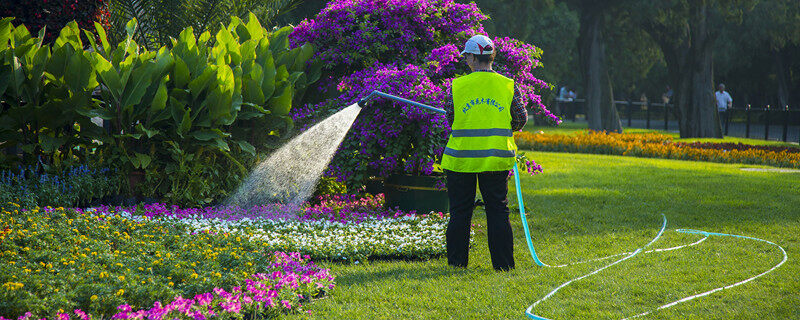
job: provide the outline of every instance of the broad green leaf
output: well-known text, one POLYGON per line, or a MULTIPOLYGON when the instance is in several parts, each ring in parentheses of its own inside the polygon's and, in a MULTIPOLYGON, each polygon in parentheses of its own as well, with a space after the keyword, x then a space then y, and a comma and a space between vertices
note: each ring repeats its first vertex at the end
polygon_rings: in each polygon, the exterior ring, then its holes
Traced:
POLYGON ((11 22, 14 19, 11 17, 5 17, 0 20, 0 52, 6 49, 9 44, 9 42, 12 38, 13 26, 11 22))
POLYGON ((135 157, 133 158, 130 160, 134 161, 134 158, 136 159, 134 165, 137 168, 146 169, 152 160, 150 156, 148 155, 135 152, 135 157))
POLYGON ((179 127, 178 134, 182 137, 187 133, 188 133, 191 128, 192 124, 192 120, 190 115, 191 111, 192 110, 185 110, 179 127))
POLYGON ((108 91, 112 96, 114 100, 118 103, 120 102, 123 88, 117 70, 113 68, 112 64, 97 52, 93 52, 91 56, 95 71, 100 78, 100 80, 106 87, 108 91))
POLYGON ((285 85, 282 92, 280 96, 273 97, 268 103, 270 110, 274 115, 283 116, 287 115, 291 109, 293 97, 293 87, 289 85, 285 85))
POLYGON ((44 152, 51 153, 60 148, 68 140, 64 137, 53 137, 43 134, 39 134, 39 143, 41 147, 44 152))
POLYGON ((138 22, 136 18, 134 18, 127 22, 125 26, 126 33, 129 38, 133 37, 135 33, 137 28, 138 22))
POLYGON ((291 67, 295 71, 302 71, 306 69, 307 64, 308 60, 312 58, 314 54, 314 49, 313 45, 309 43, 306 43, 301 46, 297 56, 294 61, 294 65, 291 67))
POLYGON ((135 128, 137 129, 137 131, 145 135, 149 138, 151 138, 156 135, 157 135, 161 132, 160 131, 156 129, 146 129, 142 123, 138 123, 135 128))
POLYGON ((239 140, 234 141, 237 143, 242 150, 254 156, 256 155, 256 151, 254 146, 249 143, 245 141, 239 140))
POLYGON ((100 53, 107 57, 110 53, 110 45, 107 39, 107 36, 105 31, 103 27, 99 22, 94 22, 95 29, 100 40, 103 51, 100 53))
POLYGON ((176 56, 175 58, 175 64, 173 70, 173 77, 172 77, 175 88, 185 88, 188 83, 189 83, 190 79, 190 72, 188 67, 186 63, 180 58, 176 56))
POLYGON ((279 52, 286 51, 289 46, 288 35, 293 31, 293 27, 287 26, 276 31, 270 35, 270 50, 273 52, 279 52))
POLYGON ((195 48, 196 44, 196 40, 193 32, 193 28, 191 27, 187 27, 180 33, 178 38, 179 42, 178 43, 186 46, 186 49, 191 50, 195 48))
POLYGON ((10 79, 9 86, 7 89, 12 95, 12 97, 18 100, 22 97, 22 85, 25 79, 24 71, 22 65, 17 57, 12 54, 14 53, 10 50, 6 52, 7 56, 6 58, 10 63, 10 68, 11 68, 9 77, 10 79))
POLYGON ((210 32, 206 30, 198 37, 198 42, 201 43, 207 43, 211 36, 210 32))
POLYGON ((169 76, 163 76, 162 79, 151 104, 150 109, 151 114, 153 114, 164 109, 165 109, 168 96, 167 92, 166 83, 169 76))
POLYGON ((247 18, 247 22, 245 25, 248 31, 251 38, 255 40, 259 40, 264 37, 265 30, 257 19, 256 15, 250 12, 247 18))
POLYGON ((65 70, 65 81, 68 87, 74 92, 86 90, 98 86, 94 79, 94 71, 89 60, 84 56, 82 50, 81 52, 77 52, 70 57, 65 70), (89 85, 93 83, 93 87, 89 85))
POLYGON ((149 61, 133 70, 122 94, 120 105, 123 109, 127 109, 141 102, 153 78, 155 62, 149 61))
POLYGON ((55 47, 60 47, 69 44, 73 46, 73 48, 83 48, 82 42, 80 38, 80 30, 76 22, 73 20, 68 23, 65 27, 60 30, 60 33, 54 44, 55 47))
POLYGON ((212 141, 216 144, 214 145, 221 150, 228 151, 230 151, 230 148, 228 144, 223 139, 217 138, 212 141))
POLYGON ((213 139, 230 137, 230 133, 225 133, 218 129, 212 129, 208 130, 193 131, 190 135, 194 138, 198 140, 205 141, 209 141, 213 139))
POLYGON ((216 71, 212 68, 206 68, 200 76, 196 78, 189 82, 188 87, 193 99, 197 99, 198 97, 211 82, 215 77, 216 71))

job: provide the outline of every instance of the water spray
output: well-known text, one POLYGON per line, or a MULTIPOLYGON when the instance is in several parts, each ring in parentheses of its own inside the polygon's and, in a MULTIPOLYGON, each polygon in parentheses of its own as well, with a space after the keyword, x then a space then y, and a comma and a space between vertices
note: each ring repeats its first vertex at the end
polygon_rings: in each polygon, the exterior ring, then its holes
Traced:
MULTIPOLYGON (((777 269, 787 261, 788 257, 784 248, 777 244, 767 240, 748 236, 684 229, 677 229, 676 232, 688 234, 695 234, 703 236, 700 240, 692 243, 669 248, 644 250, 657 241, 665 231, 667 224, 667 218, 662 213, 662 225, 656 236, 645 245, 632 252, 626 252, 598 258, 559 265, 549 265, 542 262, 538 257, 532 242, 525 212, 518 170, 518 166, 515 161, 513 170, 519 209, 524 232, 529 251, 535 263, 539 266, 557 268, 605 260, 621 256, 621 258, 595 269, 588 273, 563 283, 535 302, 523 312, 529 319, 540 320, 551 320, 534 313, 534 309, 537 305, 553 296, 561 289, 575 282, 599 273, 606 269, 640 254, 655 253, 676 250, 694 246, 703 242, 710 236, 745 239, 766 243, 777 247, 783 255, 783 259, 771 268, 753 277, 731 284, 679 299, 670 303, 662 305, 654 309, 628 317, 622 320, 643 317, 653 312, 667 308, 726 289, 732 288, 749 282, 765 275, 777 269)), ((415 106, 441 114, 446 114, 444 110, 382 92, 376 90, 360 100, 357 105, 361 106, 374 97, 381 97, 415 106)))

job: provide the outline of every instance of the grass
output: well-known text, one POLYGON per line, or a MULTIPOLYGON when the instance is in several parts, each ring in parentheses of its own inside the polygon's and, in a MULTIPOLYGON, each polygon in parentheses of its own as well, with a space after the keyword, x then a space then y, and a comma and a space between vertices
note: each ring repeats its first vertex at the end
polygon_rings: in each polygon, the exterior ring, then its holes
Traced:
MULTIPOLYGON (((656 312, 642 319, 800 319, 800 266, 797 262, 800 242, 800 173, 741 172, 741 165, 579 154, 530 152, 529 156, 544 166, 546 173, 533 177, 523 177, 524 200, 531 213, 528 217, 534 242, 541 259, 550 264, 560 264, 634 250, 649 242, 660 228, 663 214, 668 218, 667 230, 653 248, 662 248, 694 242, 701 237, 674 232, 678 228, 690 228, 758 237, 783 245, 789 256, 788 262, 770 274, 743 285, 656 312)), ((466 269, 448 268, 445 257, 428 261, 374 261, 354 264, 322 263, 336 274, 338 286, 331 296, 311 305, 312 314, 292 315, 290 319, 524 319, 523 310, 564 282, 587 273, 613 260, 560 268, 536 267, 527 251, 518 213, 512 208, 512 225, 514 229, 516 270, 504 274, 492 270, 486 242, 485 214, 479 207, 475 215, 475 243, 470 253, 470 266, 466 269)), ((700 245, 664 253, 642 254, 568 286, 536 307, 535 313, 551 319, 619 319, 647 311, 680 298, 743 280, 765 271, 782 260, 779 249, 764 243, 735 238, 711 237, 700 245)), ((516 204, 512 181, 509 201, 516 204)))
MULTIPOLYGON (((798 147, 798 143, 794 142, 787 142, 746 138, 727 136, 722 139, 712 138, 680 138, 677 132, 652 129, 635 128, 627 127, 623 127, 623 133, 659 133, 673 137, 673 141, 678 142, 711 142, 740 143, 754 145, 787 146, 798 147)), ((548 134, 563 134, 570 135, 575 134, 589 129, 585 122, 575 122, 566 121, 556 127, 546 126, 536 126, 531 122, 523 128, 526 131, 535 132, 542 131, 548 134)))

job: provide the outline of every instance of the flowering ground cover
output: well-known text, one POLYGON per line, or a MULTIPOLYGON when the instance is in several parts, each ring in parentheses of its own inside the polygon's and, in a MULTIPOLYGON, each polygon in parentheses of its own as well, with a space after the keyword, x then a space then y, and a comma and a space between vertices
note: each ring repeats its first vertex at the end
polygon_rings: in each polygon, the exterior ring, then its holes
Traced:
POLYGON ((258 243, 263 250, 299 252, 314 259, 355 261, 379 258, 425 259, 444 253, 444 231, 447 221, 446 215, 442 213, 418 214, 383 208, 384 201, 383 194, 373 196, 338 195, 318 197, 316 205, 296 206, 273 204, 245 209, 236 207, 204 208, 199 209, 155 204, 146 205, 139 208, 117 208, 103 207, 91 209, 94 214, 121 214, 132 219, 174 225, 184 225, 189 233, 215 233, 236 234, 258 243))
POLYGON ((113 214, 113 210, 84 212, 73 209, 37 209, 25 210, 7 203, 0 212, 0 270, 0 316, 8 317, 64 319, 71 317, 86 319, 86 313, 95 319, 162 318, 201 319, 215 315, 236 318, 244 315, 266 317, 290 311, 303 310, 306 301, 325 294, 334 287, 334 277, 325 269, 320 268, 309 261, 309 257, 298 254, 275 253, 264 248, 263 243, 234 233, 212 232, 193 233, 188 224, 155 223, 146 218, 134 219, 118 214, 113 214))
POLYGON ((592 131, 587 131, 576 134, 551 134, 528 132, 515 132, 515 138, 520 148, 547 151, 604 154, 715 162, 765 165, 794 168, 800 168, 800 149, 790 147, 751 145, 739 143, 685 142, 674 142, 671 136, 658 133, 608 133, 592 131))
POLYGON ((333 276, 326 270, 318 267, 309 260, 358 261, 377 258, 428 259, 444 253, 444 231, 448 219, 442 212, 422 215, 383 208, 383 195, 359 197, 348 196, 322 196, 303 206, 273 204, 246 209, 235 207, 182 208, 158 203, 134 207, 99 207, 87 209, 43 208, 25 209, 13 204, 7 204, 0 215, 0 258, 10 263, 0 266, 0 316, 27 318, 27 311, 34 317, 83 318, 84 312, 97 318, 131 319, 201 318, 214 316, 239 317, 243 315, 265 317, 301 310, 310 299, 324 295, 334 287, 333 276))

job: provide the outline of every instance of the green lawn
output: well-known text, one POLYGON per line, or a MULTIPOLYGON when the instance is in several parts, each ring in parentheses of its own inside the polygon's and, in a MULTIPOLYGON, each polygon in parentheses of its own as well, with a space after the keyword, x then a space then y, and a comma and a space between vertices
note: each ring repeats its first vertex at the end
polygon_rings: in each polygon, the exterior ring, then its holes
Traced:
MULTIPOLYGON (((533 177, 523 177, 524 199, 529 211, 532 236, 541 259, 548 264, 561 264, 634 250, 650 241, 661 227, 663 213, 668 219, 667 230, 653 248, 662 248, 694 242, 702 237, 677 233, 676 228, 689 228, 751 236, 773 241, 786 249, 790 260, 780 268, 752 282, 653 313, 642 319, 800 319, 800 266, 797 262, 800 244, 800 173, 743 172, 740 165, 578 154, 530 152, 529 156, 544 166, 546 173, 533 177)), ((481 208, 475 211, 475 244, 471 251, 470 266, 466 270, 448 268, 444 258, 427 261, 377 261, 354 264, 322 263, 337 275, 338 286, 332 295, 311 305, 312 313, 287 317, 294 319, 524 319, 523 310, 564 282, 592 271, 614 260, 603 261, 562 268, 546 268, 535 266, 527 250, 518 213, 512 208, 517 269, 508 273, 495 272, 491 268, 486 241, 485 216, 481 208)), ((641 254, 563 289, 537 307, 535 313, 551 319, 620 319, 653 309, 678 299, 749 278, 767 270, 783 258, 778 248, 761 242, 723 237, 712 237, 697 246, 663 253, 641 254)), ((515 204, 514 191, 510 190, 510 201, 515 204)))
MULTIPOLYGON (((798 143, 794 142, 788 142, 765 140, 727 136, 723 139, 709 138, 679 138, 679 134, 675 132, 661 130, 623 127, 623 133, 651 133, 653 132, 671 136, 673 137, 673 141, 680 142, 715 142, 738 143, 757 145, 788 146, 798 147, 798 143)), ((566 121, 556 127, 546 126, 537 126, 530 122, 525 126, 524 131, 537 132, 541 131, 550 134, 565 134, 569 135, 578 133, 588 129, 587 124, 581 122, 575 123, 566 121)))

